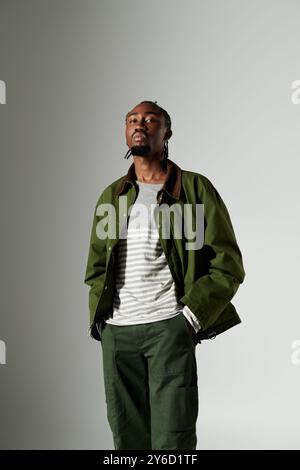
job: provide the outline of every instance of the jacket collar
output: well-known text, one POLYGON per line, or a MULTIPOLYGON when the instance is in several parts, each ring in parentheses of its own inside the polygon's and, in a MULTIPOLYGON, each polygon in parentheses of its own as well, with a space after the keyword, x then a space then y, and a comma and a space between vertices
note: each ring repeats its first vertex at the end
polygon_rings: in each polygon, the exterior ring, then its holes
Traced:
MULTIPOLYGON (((163 191, 173 198, 179 201, 181 189, 181 179, 182 169, 176 164, 168 158, 167 161, 167 170, 166 179, 164 183, 162 188, 160 189, 159 194, 163 191)), ((118 185, 115 192, 112 194, 115 196, 119 196, 127 188, 128 184, 135 185, 136 178, 135 167, 133 162, 128 170, 127 174, 124 176, 118 185)))

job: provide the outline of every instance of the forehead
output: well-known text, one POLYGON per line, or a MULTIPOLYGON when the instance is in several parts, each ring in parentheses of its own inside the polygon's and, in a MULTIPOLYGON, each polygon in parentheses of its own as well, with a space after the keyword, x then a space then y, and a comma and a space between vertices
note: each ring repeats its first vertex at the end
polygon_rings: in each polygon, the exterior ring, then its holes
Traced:
POLYGON ((126 118, 127 118, 132 115, 136 115, 141 114, 141 115, 154 114, 158 116, 161 116, 162 114, 157 108, 147 105, 148 106, 143 105, 139 105, 135 107, 130 111, 126 114, 126 118))

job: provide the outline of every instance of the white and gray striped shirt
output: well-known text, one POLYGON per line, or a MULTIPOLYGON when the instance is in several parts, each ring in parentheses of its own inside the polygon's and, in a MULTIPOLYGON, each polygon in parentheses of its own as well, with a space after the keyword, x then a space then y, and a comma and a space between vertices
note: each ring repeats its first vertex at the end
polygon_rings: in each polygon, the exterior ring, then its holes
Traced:
POLYGON ((122 234, 116 247, 115 277, 116 289, 113 307, 113 317, 106 320, 107 323, 115 325, 128 325, 148 323, 167 319, 183 313, 194 328, 196 332, 201 328, 197 319, 188 307, 179 302, 175 283, 166 260, 160 241, 153 214, 157 205, 156 196, 163 183, 145 183, 136 181, 139 188, 138 195, 128 218, 128 224, 124 225, 122 234))

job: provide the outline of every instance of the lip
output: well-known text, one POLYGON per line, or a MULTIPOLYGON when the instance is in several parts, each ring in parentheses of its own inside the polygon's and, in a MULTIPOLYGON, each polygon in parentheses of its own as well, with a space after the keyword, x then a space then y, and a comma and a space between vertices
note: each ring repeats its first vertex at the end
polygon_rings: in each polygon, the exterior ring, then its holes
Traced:
POLYGON ((140 133, 136 133, 133 137, 134 140, 143 140, 147 138, 145 135, 145 134, 140 133))

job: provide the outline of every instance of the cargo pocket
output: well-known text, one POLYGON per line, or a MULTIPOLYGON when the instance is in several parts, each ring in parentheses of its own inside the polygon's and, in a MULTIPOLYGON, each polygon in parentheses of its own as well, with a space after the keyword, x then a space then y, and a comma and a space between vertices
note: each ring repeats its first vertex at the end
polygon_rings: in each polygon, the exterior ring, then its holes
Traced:
POLYGON ((198 401, 198 386, 185 386, 181 387, 167 387, 163 393, 163 401, 161 409, 162 411, 162 426, 169 431, 183 431, 194 430, 197 421, 199 404, 198 401))

